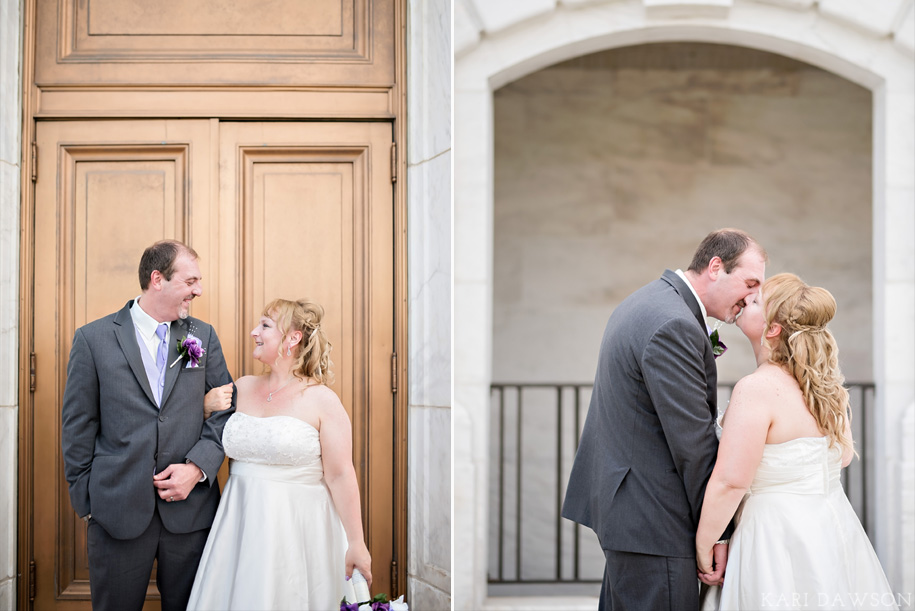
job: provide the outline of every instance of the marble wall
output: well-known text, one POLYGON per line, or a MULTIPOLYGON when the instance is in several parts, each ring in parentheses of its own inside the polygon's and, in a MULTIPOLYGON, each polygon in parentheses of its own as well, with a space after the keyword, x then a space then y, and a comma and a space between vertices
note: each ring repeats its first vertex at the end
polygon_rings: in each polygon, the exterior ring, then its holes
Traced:
POLYGON ((411 608, 434 611, 451 608, 451 276, 451 4, 449 0, 410 0, 408 7, 408 128, 407 157, 409 317, 409 443, 408 451, 409 553, 407 600, 411 608))
POLYGON ((21 0, 0 0, 0 610, 12 609, 16 602, 17 506, 18 438, 18 363, 19 265, 21 122, 20 106, 21 38, 21 0))

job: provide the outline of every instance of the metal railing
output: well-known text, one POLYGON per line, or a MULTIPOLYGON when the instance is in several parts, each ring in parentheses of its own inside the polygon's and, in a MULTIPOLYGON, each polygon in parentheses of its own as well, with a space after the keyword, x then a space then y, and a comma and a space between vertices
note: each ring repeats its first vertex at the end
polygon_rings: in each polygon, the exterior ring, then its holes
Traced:
MULTIPOLYGON (((601 583, 604 560, 596 538, 590 530, 561 518, 561 507, 569 474, 590 399, 592 383, 493 383, 491 387, 490 492, 490 536, 489 581, 490 585, 591 585, 601 583)), ((843 470, 842 482, 851 503, 865 527, 869 527, 868 499, 873 493, 869 486, 870 433, 873 429, 874 384, 870 383, 848 384, 851 400, 853 433, 860 458, 843 470)), ((719 406, 726 406, 734 384, 719 384, 719 406)))

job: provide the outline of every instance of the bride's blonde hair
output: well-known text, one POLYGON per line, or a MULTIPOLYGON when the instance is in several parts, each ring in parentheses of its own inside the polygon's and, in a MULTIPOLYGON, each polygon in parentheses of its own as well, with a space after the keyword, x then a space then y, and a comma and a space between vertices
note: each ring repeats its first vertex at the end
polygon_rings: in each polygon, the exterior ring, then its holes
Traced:
POLYGON ((843 385, 845 380, 838 365, 838 345, 826 325, 835 315, 837 304, 830 292, 823 288, 809 286, 794 274, 782 273, 765 280, 762 288, 766 312, 766 330, 775 322, 782 326, 778 337, 768 339, 770 350, 769 361, 784 369, 795 378, 801 390, 808 409, 815 419, 820 430, 829 438, 831 447, 837 444, 845 450, 853 448, 853 441, 846 433, 846 424, 851 418, 848 392, 843 385))
MULTIPOLYGON (((324 316, 324 308, 319 304, 305 300, 292 301, 283 299, 276 299, 265 306, 262 315, 272 318, 285 339, 291 332, 301 331, 303 338, 294 348, 295 361, 291 372, 300 379, 311 378, 322 384, 329 385, 333 383, 334 377, 330 368, 333 364, 329 357, 332 347, 325 334, 321 324, 324 316)), ((278 347, 278 356, 283 356, 283 343, 278 347)))

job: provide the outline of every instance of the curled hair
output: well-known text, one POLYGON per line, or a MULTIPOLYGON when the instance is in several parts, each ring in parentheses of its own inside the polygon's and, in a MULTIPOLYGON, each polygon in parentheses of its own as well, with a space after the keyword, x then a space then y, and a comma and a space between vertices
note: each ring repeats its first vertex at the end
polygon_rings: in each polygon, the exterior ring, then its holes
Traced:
POLYGON ((141 257, 138 269, 139 278, 141 290, 146 291, 149 287, 152 271, 159 271, 166 280, 171 280, 174 273, 174 264, 180 254, 186 253, 196 260, 199 256, 192 248, 177 240, 161 240, 146 248, 141 257))
MULTIPOLYGON (((293 332, 298 331, 302 332, 302 341, 295 346, 293 355, 295 360, 292 370, 293 375, 301 379, 314 378, 318 383, 329 385, 333 383, 334 377, 330 369, 332 362, 329 357, 332 347, 325 334, 321 324, 324 316, 324 308, 319 304, 303 300, 292 301, 283 299, 276 299, 265 306, 262 315, 272 318, 285 339, 293 332)), ((278 349, 278 356, 284 356, 282 342, 278 349)))
POLYGON ((707 235, 700 244, 695 253, 688 269, 699 274, 708 267, 711 259, 717 256, 721 258, 726 273, 730 274, 737 266, 742 255, 750 248, 755 248, 766 262, 769 258, 763 247, 747 233, 737 229, 724 228, 714 231, 707 235))
POLYGON ((808 409, 816 421, 820 431, 829 438, 831 447, 837 444, 845 450, 853 448, 853 441, 846 433, 846 424, 851 418, 848 392, 843 385, 845 380, 839 368, 837 343, 826 325, 835 315, 837 304, 831 293, 823 288, 809 286, 794 274, 782 273, 769 278, 762 286, 766 311, 766 330, 775 322, 782 326, 778 337, 769 339, 770 354, 769 361, 781 367, 794 377, 801 390, 808 409))

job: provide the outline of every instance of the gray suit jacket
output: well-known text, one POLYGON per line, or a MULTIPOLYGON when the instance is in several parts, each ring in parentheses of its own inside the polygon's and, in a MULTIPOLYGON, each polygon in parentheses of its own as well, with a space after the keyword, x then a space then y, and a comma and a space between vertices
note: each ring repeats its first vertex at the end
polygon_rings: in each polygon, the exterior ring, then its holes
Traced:
POLYGON ((712 348, 698 302, 683 280, 668 269, 660 279, 636 291, 619 305, 610 317, 603 338, 590 406, 568 484, 562 516, 594 529, 603 549, 675 557, 695 557, 694 543, 705 487, 715 463, 718 444, 714 429, 717 375, 712 348))
POLYGON ((197 368, 185 368, 185 359, 167 370, 160 410, 157 406, 145 371, 130 310, 133 299, 120 311, 79 328, 75 333, 67 369, 67 380, 62 407, 62 450, 72 506, 80 517, 89 513, 114 539, 136 539, 148 527, 156 506, 166 529, 174 533, 185 533, 210 527, 220 499, 216 476, 224 457, 221 431, 234 408, 217 413, 204 422, 203 401, 207 390, 231 381, 217 335, 210 325, 191 317, 171 323, 167 367, 178 357, 177 342, 190 331, 202 341, 206 353, 197 368), (207 480, 195 486, 185 501, 169 503, 159 499, 151 477, 171 464, 190 460, 204 471, 207 480))

